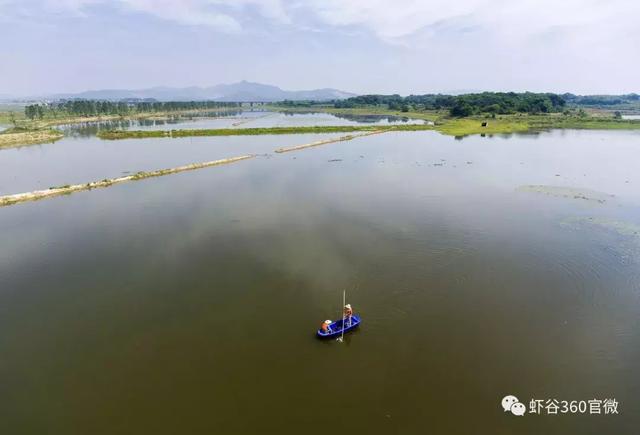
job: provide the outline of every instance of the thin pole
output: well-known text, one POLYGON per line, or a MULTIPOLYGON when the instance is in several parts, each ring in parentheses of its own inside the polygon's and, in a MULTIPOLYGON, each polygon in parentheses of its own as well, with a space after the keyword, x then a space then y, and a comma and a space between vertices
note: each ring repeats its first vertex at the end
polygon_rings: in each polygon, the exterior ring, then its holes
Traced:
POLYGON ((341 340, 339 341, 343 341, 345 325, 345 320, 344 309, 346 302, 346 290, 343 290, 343 295, 342 314, 342 321, 343 319, 342 327, 342 331, 341 340))

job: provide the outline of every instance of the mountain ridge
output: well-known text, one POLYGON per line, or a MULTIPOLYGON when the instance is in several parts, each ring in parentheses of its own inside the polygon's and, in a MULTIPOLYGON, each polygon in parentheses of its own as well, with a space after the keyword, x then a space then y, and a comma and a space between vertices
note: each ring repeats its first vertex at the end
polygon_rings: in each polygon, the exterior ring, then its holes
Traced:
POLYGON ((309 100, 324 101, 348 98, 357 95, 352 93, 330 88, 324 88, 309 90, 291 91, 282 89, 277 86, 247 81, 244 80, 236 83, 222 84, 206 87, 193 86, 185 87, 173 87, 159 86, 141 89, 104 89, 90 90, 77 93, 62 93, 54 94, 42 97, 48 99, 84 99, 107 100, 140 99, 153 99, 161 101, 201 101, 205 100, 227 102, 270 102, 286 100, 298 101, 303 100, 309 100))

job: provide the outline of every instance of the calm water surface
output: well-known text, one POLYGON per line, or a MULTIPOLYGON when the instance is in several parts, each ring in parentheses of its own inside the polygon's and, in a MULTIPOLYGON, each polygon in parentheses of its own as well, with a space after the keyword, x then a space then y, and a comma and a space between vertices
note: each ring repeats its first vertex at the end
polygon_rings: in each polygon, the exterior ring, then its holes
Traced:
POLYGON ((105 142, 94 139, 68 138, 55 144, 0 151, 1 188, 10 192, 73 177, 94 179, 117 171, 148 169, 253 152, 263 154, 253 160, 0 209, 0 369, 0 419, 5 434, 327 433, 353 429, 366 433, 529 433, 636 433, 640 423, 638 362, 640 357, 640 174, 640 134, 631 132, 564 131, 535 135, 454 140, 434 132, 388 133, 282 155, 271 154, 277 146, 307 142, 302 136, 212 138, 105 142), (499 405, 506 393, 529 399, 584 400, 613 397, 620 402, 618 415, 507 416, 499 405), (316 341, 313 333, 323 319, 337 317, 343 288, 363 320, 362 328, 341 343, 316 341), (521 191, 517 187, 530 184, 569 187, 608 194, 606 202, 521 191))
POLYGON ((181 115, 165 119, 150 119, 98 122, 60 126, 70 136, 80 136, 89 137, 94 135, 100 129, 168 130, 179 129, 249 128, 290 127, 334 125, 373 125, 422 124, 426 121, 395 116, 381 115, 363 115, 316 113, 298 113, 259 111, 241 111, 221 112, 214 116, 181 115))

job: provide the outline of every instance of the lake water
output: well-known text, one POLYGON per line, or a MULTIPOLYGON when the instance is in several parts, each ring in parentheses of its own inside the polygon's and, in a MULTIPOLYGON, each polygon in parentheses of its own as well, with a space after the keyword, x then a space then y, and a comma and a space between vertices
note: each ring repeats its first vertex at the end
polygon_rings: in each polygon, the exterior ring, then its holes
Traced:
POLYGON ((129 433, 324 433, 347 430, 369 434, 408 433, 635 433, 640 422, 638 361, 640 357, 640 136, 638 132, 561 131, 505 137, 470 137, 460 140, 428 131, 387 133, 285 154, 272 154, 273 149, 317 139, 303 136, 222 137, 105 141, 72 136, 54 144, 0 151, 0 185, 4 193, 60 184, 248 153, 261 154, 253 160, 0 209, 0 364, 2 433, 120 434, 129 433), (509 393, 527 405, 531 399, 582 400, 616 398, 620 415, 505 415, 499 401, 509 393), (339 316, 343 288, 364 323, 342 343, 317 341, 313 335, 322 320, 339 316), (541 193, 521 190, 524 185, 557 186, 541 193))
POLYGON ((202 129, 287 127, 341 125, 377 125, 381 126, 403 124, 422 124, 426 121, 402 117, 382 115, 362 115, 315 113, 302 113, 249 111, 233 112, 222 112, 217 117, 191 115, 177 116, 167 119, 151 119, 87 123, 83 125, 68 125, 60 127, 70 136, 92 137, 100 129, 168 130, 177 129, 202 129))

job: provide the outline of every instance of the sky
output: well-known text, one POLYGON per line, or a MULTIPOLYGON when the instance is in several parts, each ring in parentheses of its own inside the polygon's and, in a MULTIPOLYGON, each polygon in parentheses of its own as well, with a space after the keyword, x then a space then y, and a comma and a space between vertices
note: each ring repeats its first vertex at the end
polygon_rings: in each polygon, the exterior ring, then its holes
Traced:
POLYGON ((295 90, 330 87, 357 93, 385 93, 414 94, 487 90, 570 92, 582 94, 640 92, 640 0, 191 0, 0 0, 0 95, 27 96, 98 89, 137 89, 158 86, 204 86, 248 80, 295 90))

